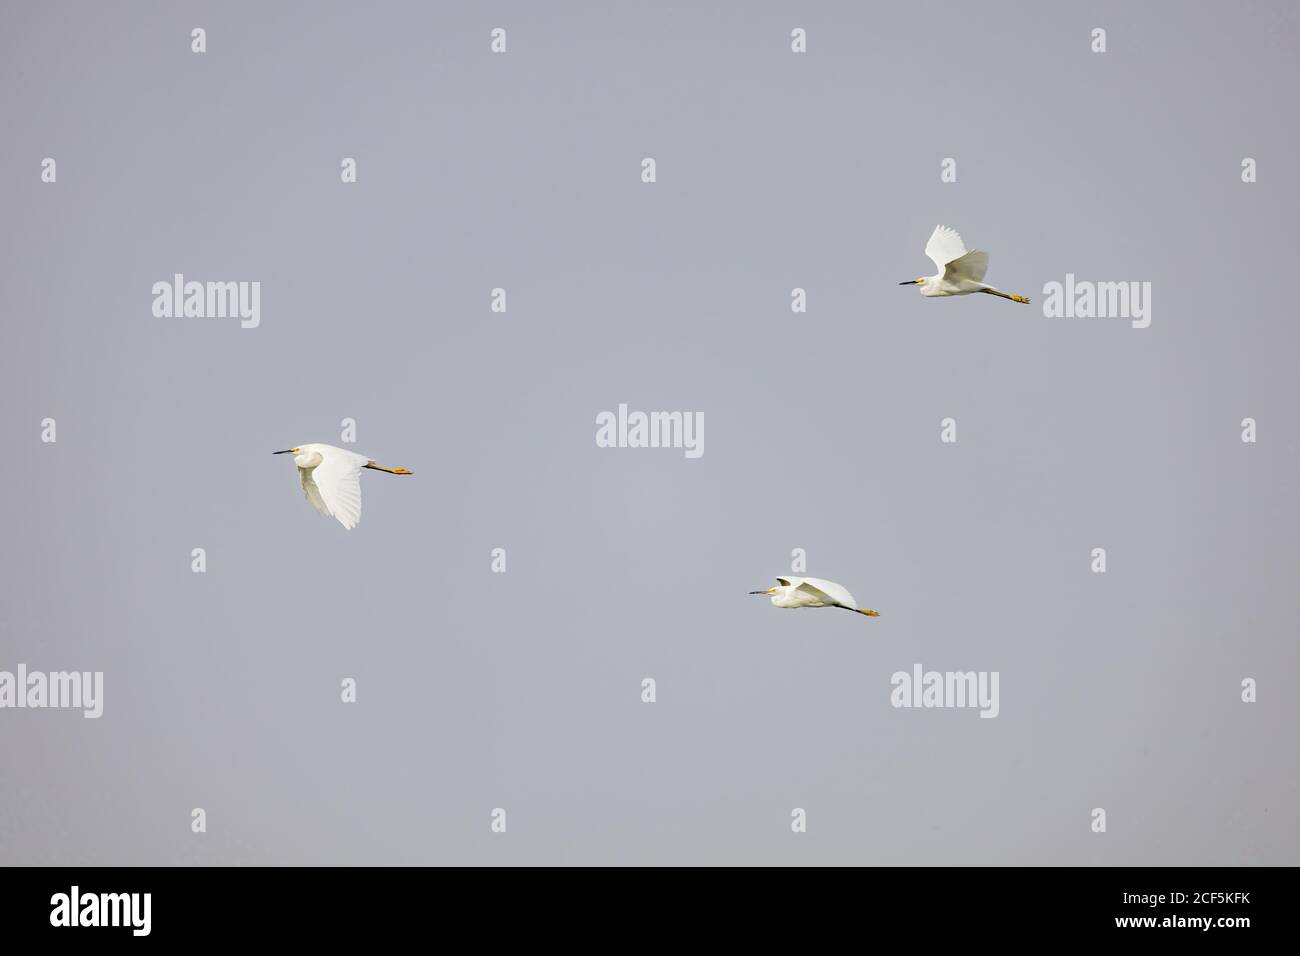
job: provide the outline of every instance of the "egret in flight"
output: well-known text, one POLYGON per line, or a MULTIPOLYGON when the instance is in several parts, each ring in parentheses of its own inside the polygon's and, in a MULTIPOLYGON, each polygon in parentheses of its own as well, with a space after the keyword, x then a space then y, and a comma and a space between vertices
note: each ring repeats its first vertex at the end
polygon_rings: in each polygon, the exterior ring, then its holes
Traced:
POLYGON ((880 616, 877 611, 858 608, 855 600, 848 590, 835 582, 809 577, 777 577, 779 587, 749 592, 751 594, 770 595, 773 606, 784 608, 825 607, 838 607, 869 616, 880 616))
POLYGON ((967 251, 959 234, 947 226, 937 225, 926 245, 925 253, 935 264, 939 271, 936 275, 898 283, 905 286, 919 285, 922 296, 933 297, 987 293, 1025 304, 1030 302, 1030 298, 1006 293, 984 283, 983 279, 988 267, 989 255, 981 250, 967 251))
POLYGON ((402 468, 389 468, 378 465, 365 455, 326 444, 313 443, 272 453, 275 454, 293 454, 305 496, 320 514, 336 518, 346 529, 351 530, 359 523, 361 510, 360 473, 363 468, 381 471, 396 475, 409 475, 414 473, 402 468))

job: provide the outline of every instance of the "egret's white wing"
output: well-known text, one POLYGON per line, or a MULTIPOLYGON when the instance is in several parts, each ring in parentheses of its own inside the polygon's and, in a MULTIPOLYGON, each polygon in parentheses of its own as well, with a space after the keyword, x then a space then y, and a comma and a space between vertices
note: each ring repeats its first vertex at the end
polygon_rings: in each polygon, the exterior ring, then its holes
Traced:
POLYGON ((942 274, 947 264, 952 261, 966 255, 967 251, 958 233, 947 226, 937 225, 926 245, 925 254, 931 259, 942 274))
POLYGON ((336 518, 345 528, 351 530, 360 522, 361 508, 360 471, 369 460, 366 456, 330 446, 322 446, 321 450, 322 462, 309 472, 304 474, 303 481, 304 491, 317 509, 336 518), (320 499, 320 503, 314 500, 312 487, 316 497, 320 499))
POLYGON ((304 492, 308 500, 319 513, 326 516, 331 516, 328 508, 321 497, 319 490, 312 477, 312 469, 299 468, 300 478, 304 492))
POLYGON ((959 279, 968 279, 978 282, 982 282, 988 267, 989 256, 986 252, 979 250, 973 250, 947 263, 944 267, 944 279, 951 281, 959 279))
POLYGON ((856 610, 857 606, 854 598, 849 591, 837 583, 822 579, 812 578, 801 578, 798 588, 819 597, 827 604, 838 604, 856 610))

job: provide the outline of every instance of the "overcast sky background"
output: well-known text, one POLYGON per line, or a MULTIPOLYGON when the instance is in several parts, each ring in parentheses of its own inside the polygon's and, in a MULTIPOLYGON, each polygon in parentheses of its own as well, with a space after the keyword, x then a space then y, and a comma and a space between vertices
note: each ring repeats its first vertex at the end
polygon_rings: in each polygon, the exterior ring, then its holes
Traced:
POLYGON ((104 671, 104 717, 65 711, 0 710, 0 861, 18 864, 1296 864, 1300 859, 1296 572, 1300 565, 1295 301, 1298 12, 1277 3, 1030 4, 16 3, 0 5, 0 393, 9 466, 0 473, 0 669, 104 671), (357 419, 357 450, 415 477, 363 474, 363 519, 352 533, 310 509, 281 447, 338 440, 343 417, 357 419), (930 300, 896 284, 931 271, 922 248, 939 221, 992 254, 988 281, 1035 301, 930 300), (1000 671, 1001 714, 891 708, 889 675, 913 667, 1000 671), (179 271, 190 279, 262 282, 262 323, 153 317, 151 285, 179 271), (1152 322, 1043 318, 1042 286, 1065 277, 1152 282, 1152 322), (704 413, 704 454, 596 447, 595 415, 619 407, 704 413), (882 617, 776 609, 746 593, 789 571, 793 547, 882 617), (340 183, 341 158, 357 158, 359 183, 340 183), (790 313, 791 288, 807 289, 808 314, 790 313), (508 54, 488 52, 495 26, 508 30, 508 54), (1243 417, 1258 419, 1259 443, 1240 442, 1243 417), (508 289, 508 313, 488 310, 493 287, 508 289), (1092 548, 1108 549, 1108 573, 1090 573, 1092 548), (939 420, 952 416, 959 442, 940 444, 939 420), (790 53, 792 28, 808 30, 808 53, 790 53), (342 678, 358 680, 358 703, 340 703, 342 678), (492 808, 508 810, 508 833, 490 833, 492 808), (1108 30, 1108 53, 1090 52, 1092 28, 1108 30), (1240 702, 1244 677, 1259 680, 1258 703, 1240 702), (1106 808, 1108 833, 1091 833, 1091 808, 1106 808), (206 28, 208 53, 189 52, 194 26, 206 28), (1240 182, 1244 156, 1258 160, 1258 183, 1240 182), (957 159, 958 183, 939 182, 944 157, 957 159), (207 810, 208 833, 190 833, 193 807, 207 810), (207 549, 207 573, 190 573, 192 548, 207 549), (657 159, 658 183, 639 181, 645 156, 657 159), (40 443, 44 417, 57 419, 57 444, 40 443), (39 181, 45 156, 57 159, 57 184, 39 181), (658 703, 641 703, 642 678, 657 680, 658 703), (808 833, 791 833, 792 808, 807 810, 808 833), (507 549, 507 573, 489 571, 495 547, 507 549))

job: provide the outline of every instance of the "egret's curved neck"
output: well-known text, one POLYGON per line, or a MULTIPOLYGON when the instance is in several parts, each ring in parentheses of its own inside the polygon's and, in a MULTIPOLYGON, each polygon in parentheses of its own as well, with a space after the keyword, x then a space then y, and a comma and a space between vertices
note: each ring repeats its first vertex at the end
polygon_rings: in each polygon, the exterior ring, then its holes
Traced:
POLYGON ((298 454, 294 459, 295 463, 299 468, 306 469, 311 469, 317 467, 323 459, 320 452, 313 452, 298 454))

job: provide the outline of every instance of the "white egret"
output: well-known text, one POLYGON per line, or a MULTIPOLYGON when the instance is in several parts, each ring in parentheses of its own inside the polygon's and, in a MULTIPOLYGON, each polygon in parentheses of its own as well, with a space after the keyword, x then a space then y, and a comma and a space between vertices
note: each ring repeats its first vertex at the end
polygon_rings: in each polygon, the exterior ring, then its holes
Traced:
POLYGON ((379 466, 365 455, 326 444, 314 443, 272 453, 275 454, 293 454, 299 473, 303 490, 308 500, 321 515, 335 517, 346 529, 351 530, 359 523, 361 511, 360 473, 363 468, 381 471, 396 475, 409 475, 414 473, 405 469, 379 466))
POLYGON ((904 286, 919 285, 922 296, 933 297, 987 293, 1025 304, 1031 301, 1027 297, 1005 293, 983 282, 989 260, 988 253, 979 250, 967 251, 958 233, 949 227, 938 224, 926 245, 925 253, 935 264, 939 271, 938 275, 910 280, 899 284, 904 286))
POLYGON ((847 589, 837 583, 813 577, 777 577, 778 587, 748 593, 760 595, 770 595, 772 605, 783 608, 824 607, 838 607, 869 616, 880 616, 877 611, 858 608, 856 601, 847 589))

